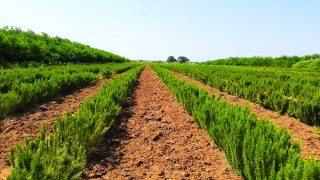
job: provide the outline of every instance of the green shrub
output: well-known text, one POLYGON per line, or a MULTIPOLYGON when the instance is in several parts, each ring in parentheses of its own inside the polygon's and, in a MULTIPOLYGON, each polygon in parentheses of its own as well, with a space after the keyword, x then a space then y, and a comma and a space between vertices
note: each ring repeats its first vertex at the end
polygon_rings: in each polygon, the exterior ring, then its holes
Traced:
POLYGON ((265 119, 260 120, 253 114, 251 114, 248 107, 232 106, 229 102, 225 101, 220 102, 220 98, 209 94, 206 90, 202 89, 197 86, 189 84, 175 77, 170 73, 157 65, 153 64, 152 67, 156 72, 159 77, 167 86, 190 115, 194 117, 195 122, 205 129, 218 147, 225 153, 225 157, 230 163, 234 170, 245 179, 254 180, 259 179, 320 179, 320 165, 313 159, 304 160, 299 156, 300 148, 300 143, 297 141, 291 142, 291 134, 282 128, 278 128, 275 124, 265 119))
POLYGON ((132 87, 137 81, 137 76, 144 66, 139 66, 130 70, 116 78, 112 81, 106 84, 102 84, 100 90, 100 94, 95 94, 92 99, 88 99, 79 107, 79 111, 74 115, 67 111, 66 118, 58 117, 53 126, 53 132, 49 138, 45 138, 45 125, 36 139, 30 141, 26 137, 24 146, 17 144, 15 149, 11 148, 9 156, 10 162, 13 168, 12 173, 8 178, 9 180, 32 179, 78 179, 81 174, 81 170, 86 162, 87 155, 91 153, 100 141, 105 133, 113 123, 116 117, 120 113, 121 105, 127 98, 132 87))
POLYGON ((313 60, 301 61, 294 64, 293 67, 295 69, 304 69, 314 71, 320 71, 320 61, 318 58, 317 60, 313 60))

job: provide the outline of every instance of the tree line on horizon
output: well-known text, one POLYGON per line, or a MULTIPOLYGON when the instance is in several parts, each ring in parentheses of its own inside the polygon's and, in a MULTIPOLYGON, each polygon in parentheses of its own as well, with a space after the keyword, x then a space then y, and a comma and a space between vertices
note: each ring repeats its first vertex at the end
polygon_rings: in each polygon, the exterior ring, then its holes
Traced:
POLYGON ((314 55, 296 56, 287 56, 285 55, 278 57, 265 56, 265 57, 261 56, 245 57, 231 57, 223 59, 211 60, 207 60, 209 61, 203 63, 201 64, 212 65, 225 65, 246 66, 257 66, 274 67, 289 68, 293 67, 296 63, 304 61, 315 60, 319 60, 320 58, 320 54, 312 54, 314 55))
POLYGON ((67 39, 58 37, 51 37, 45 33, 37 34, 31 30, 24 31, 17 27, 10 27, 5 26, 4 28, 0 28, 0 66, 4 66, 6 63, 13 64, 30 63, 32 62, 44 64, 67 63, 96 63, 117 62, 122 63, 130 60, 126 58, 116 54, 88 46, 77 42, 73 42, 67 39))

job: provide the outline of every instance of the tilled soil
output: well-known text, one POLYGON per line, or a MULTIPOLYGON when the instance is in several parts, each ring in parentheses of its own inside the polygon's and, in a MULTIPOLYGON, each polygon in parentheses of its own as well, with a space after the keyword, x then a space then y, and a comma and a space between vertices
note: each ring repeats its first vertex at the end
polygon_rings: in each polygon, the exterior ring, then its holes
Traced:
POLYGON ((37 106, 32 109, 28 109, 26 113, 17 113, 12 116, 3 118, 0 122, 0 180, 5 179, 10 173, 11 169, 10 164, 8 158, 8 152, 10 147, 15 145, 17 142, 22 143, 24 142, 24 135, 31 139, 35 138, 38 132, 40 131, 42 122, 46 122, 47 133, 51 133, 50 132, 52 125, 55 121, 57 115, 61 115, 64 116, 66 110, 70 110, 72 114, 78 110, 78 106, 88 98, 93 96, 93 94, 99 92, 100 86, 103 83, 107 83, 112 79, 103 79, 89 85, 88 87, 80 89, 67 96, 63 98, 57 98, 50 102, 37 106))
POLYGON ((139 83, 134 93, 124 106, 122 114, 117 118, 116 122, 109 130, 100 144, 88 159, 87 165, 83 170, 83 174, 82 179, 190 179, 242 179, 231 170, 229 165, 224 158, 224 155, 210 139, 204 130, 199 127, 178 102, 167 88, 154 73, 148 65, 140 75, 139 83))
POLYGON ((311 157, 313 155, 320 160, 320 136, 314 133, 316 129, 303 123, 298 119, 293 118, 285 115, 280 115, 276 112, 271 110, 266 109, 258 104, 254 103, 238 97, 229 94, 218 90, 209 86, 207 86, 198 81, 192 79, 176 72, 170 71, 173 75, 179 78, 186 81, 188 83, 194 84, 209 91, 209 93, 212 93, 216 95, 220 95, 222 100, 226 100, 233 104, 246 106, 250 106, 251 111, 256 114, 259 119, 265 117, 270 120, 274 122, 279 126, 283 127, 287 130, 292 131, 292 139, 301 140, 301 156, 305 158, 311 157))

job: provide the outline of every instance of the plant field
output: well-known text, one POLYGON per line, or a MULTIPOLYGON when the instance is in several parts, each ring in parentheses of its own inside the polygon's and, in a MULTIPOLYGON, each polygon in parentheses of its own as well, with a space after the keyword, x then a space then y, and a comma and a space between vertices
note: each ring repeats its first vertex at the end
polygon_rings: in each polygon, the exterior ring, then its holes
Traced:
POLYGON ((82 65, 58 67, 46 67, 42 68, 22 69, 6 71, 1 72, 0 77, 0 116, 11 114, 17 110, 21 109, 30 104, 35 103, 42 102, 57 95, 72 91, 87 85, 93 81, 103 78, 109 77, 113 74, 122 72, 137 64, 127 63, 129 64, 109 65, 94 65, 86 66, 82 65))
MULTIPOLYGON (((273 122, 266 118, 261 118, 261 114, 271 111, 292 116, 294 121, 311 125, 318 125, 320 115, 318 107, 319 89, 317 72, 307 72, 276 68, 264 68, 176 64, 153 64, 147 65, 140 63, 125 63, 123 64, 83 65, 71 65, 64 68, 52 66, 37 68, 19 69, 2 71, 0 75, 2 96, 11 93, 16 95, 20 101, 14 100, 1 104, 17 104, 15 109, 1 107, 4 116, 0 124, 0 139, 9 138, 19 143, 12 142, 10 146, 2 146, 1 151, 0 164, 0 178, 15 179, 166 179, 190 179, 194 178, 211 179, 320 179, 320 165, 317 159, 319 153, 314 157, 300 152, 307 148, 319 151, 301 136, 296 136, 296 131, 288 126, 273 122), (76 103, 69 109, 67 97, 60 104, 63 111, 55 111, 56 97, 70 93, 105 78, 110 78, 106 83, 101 83, 86 98, 76 103), (227 98, 210 93, 210 88, 203 86, 201 82, 217 89, 236 96, 256 103, 271 110, 260 109, 259 115, 243 104, 230 103, 227 98), (199 81, 198 85, 188 83, 187 79, 172 71, 176 71, 199 81), (52 120, 46 122, 47 114, 55 116, 52 120), (20 122, 16 114, 22 115, 20 122), (44 87, 42 91, 36 91, 40 87, 44 87), (6 157, 7 161, 2 161, 1 157, 6 157), (18 133, 20 125, 22 133, 18 133), (28 122, 26 126, 20 124, 28 122), (25 102, 20 104, 15 102, 25 102)), ((76 101, 78 93, 73 93, 70 98, 76 101)), ((318 135, 314 132, 310 132, 316 142, 318 135)))
POLYGON ((320 145, 320 141, 318 133, 318 128, 305 124, 297 119, 286 115, 280 115, 276 112, 271 110, 266 109, 260 105, 227 93, 221 91, 217 89, 211 87, 181 74, 177 73, 173 71, 168 71, 172 74, 180 79, 184 80, 188 83, 196 85, 202 88, 207 90, 210 94, 214 94, 215 96, 220 97, 220 101, 226 101, 233 105, 244 106, 242 107, 248 106, 251 112, 256 115, 258 119, 263 119, 265 118, 269 120, 274 122, 277 126, 282 127, 287 130, 291 132, 292 139, 300 140, 301 144, 301 150, 299 154, 304 158, 308 158, 313 156, 318 159, 320 159, 320 151, 317 150, 320 145))
POLYGON ((44 124, 36 139, 30 140, 26 137, 24 146, 17 144, 15 149, 11 148, 9 156, 10 162, 14 169, 8 179, 22 179, 26 177, 33 179, 73 179, 79 177, 79 171, 84 166, 86 159, 86 155, 90 153, 113 122, 115 117, 119 114, 120 110, 119 104, 123 103, 127 96, 131 86, 136 80, 138 74, 141 70, 142 66, 140 65, 119 76, 105 86, 101 85, 100 94, 95 95, 90 99, 88 99, 79 106, 79 111, 73 115, 67 112, 66 117, 63 118, 58 116, 56 121, 53 125, 53 133, 50 133, 49 139, 46 138, 46 129, 44 124))
POLYGON ((203 66, 181 65, 165 65, 163 67, 183 74, 225 92, 248 100, 259 104, 268 109, 274 110, 280 114, 286 114, 299 119, 303 122, 310 125, 320 125, 320 73, 314 72, 301 72, 289 69, 261 68, 226 66, 203 66))
POLYGON ((139 79, 139 83, 128 102, 124 105, 122 114, 117 119, 114 126, 110 128, 102 142, 92 154, 89 158, 89 162, 84 170, 85 175, 83 179, 187 179, 232 179, 237 180, 242 178, 232 171, 227 163, 218 147, 214 145, 204 130, 199 128, 192 117, 188 115, 169 90, 152 71, 148 65, 142 72, 139 79))

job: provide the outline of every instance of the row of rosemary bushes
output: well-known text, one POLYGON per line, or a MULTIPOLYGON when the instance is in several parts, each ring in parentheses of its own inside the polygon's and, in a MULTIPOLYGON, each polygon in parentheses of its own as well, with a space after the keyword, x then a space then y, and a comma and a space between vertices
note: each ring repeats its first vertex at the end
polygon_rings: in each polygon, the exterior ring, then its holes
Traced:
POLYGON ((44 124, 41 131, 38 135, 36 139, 32 140, 25 139, 25 145, 17 144, 15 149, 11 147, 9 155, 10 162, 13 168, 12 174, 8 178, 9 180, 32 179, 53 179, 66 180, 79 178, 81 174, 81 170, 86 163, 86 156, 90 154, 100 141, 105 133, 110 127, 121 110, 121 106, 127 98, 133 85, 137 82, 137 77, 144 66, 141 65, 129 70, 125 73, 116 77, 113 81, 101 85, 100 94, 95 94, 91 99, 87 99, 79 108, 79 112, 73 115, 68 112, 66 118, 58 117, 53 127, 53 133, 51 133, 49 138, 46 138, 44 124))
POLYGON ((185 65, 163 65, 162 67, 175 71, 190 77, 191 78, 230 94, 238 96, 261 105, 268 109, 276 111, 280 114, 286 114, 293 117, 298 118, 304 123, 310 125, 320 125, 320 72, 308 72, 296 71, 291 69, 275 68, 242 67, 234 66, 215 66, 193 65, 185 65))
POLYGON ((117 64, 75 65, 60 67, 61 66, 55 67, 56 66, 37 68, 21 69, 2 71, 0 73, 0 116, 11 114, 17 110, 20 110, 31 104, 45 101, 60 94, 63 94, 77 89, 83 87, 96 80, 103 78, 111 77, 114 74, 123 72, 139 64, 137 63, 126 63, 120 64, 117 64))
POLYGON ((220 97, 216 97, 209 94, 206 90, 202 89, 195 85, 188 84, 184 81, 177 78, 169 72, 158 65, 153 64, 152 67, 160 78, 167 86, 175 96, 179 102, 183 105, 187 112, 193 116, 197 124, 206 130, 215 143, 225 154, 226 159, 228 160, 235 171, 245 179, 254 180, 273 179, 308 180, 312 180, 320 179, 320 165, 313 159, 304 159, 299 156, 300 148, 300 143, 296 141, 291 142, 291 134, 282 128, 278 128, 275 124, 265 119, 258 120, 254 114, 251 114, 248 107, 235 106, 226 101, 220 101, 220 97))

